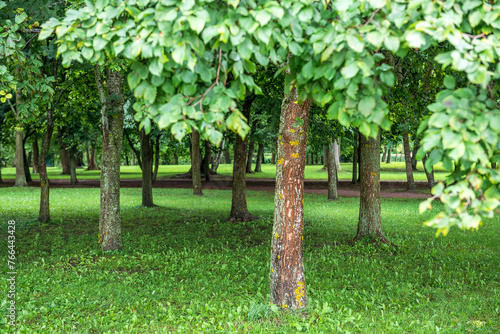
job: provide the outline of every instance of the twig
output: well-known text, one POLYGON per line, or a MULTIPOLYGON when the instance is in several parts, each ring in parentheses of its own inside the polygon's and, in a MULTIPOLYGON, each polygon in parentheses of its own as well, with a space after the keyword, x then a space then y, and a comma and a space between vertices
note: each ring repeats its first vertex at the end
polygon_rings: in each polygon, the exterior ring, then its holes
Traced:
POLYGON ((378 8, 371 16, 362 26, 365 26, 372 21, 375 15, 379 12, 381 8, 378 8))
POLYGON ((55 7, 56 6, 60 4, 66 3, 68 1, 64 0, 62 1, 60 1, 47 6, 47 8, 55 7))
POLYGON ((484 37, 486 37, 486 34, 484 33, 482 33, 478 35, 473 35, 466 33, 461 33, 465 36, 472 38, 473 40, 476 39, 484 37))
MULTIPOLYGON (((199 101, 194 104, 193 107, 194 107, 197 105, 199 105, 202 112, 204 112, 202 106, 202 102, 204 98, 211 90, 214 86, 219 85, 219 78, 221 65, 222 51, 223 50, 219 49, 219 62, 217 71, 216 78, 215 82, 209 87, 201 97, 199 101)), ((188 102, 191 103, 192 101, 188 102)), ((194 97, 193 101, 195 99, 194 97)))
POLYGON ((24 50, 28 45, 37 35, 38 34, 34 34, 27 42, 23 48, 20 50, 24 50))

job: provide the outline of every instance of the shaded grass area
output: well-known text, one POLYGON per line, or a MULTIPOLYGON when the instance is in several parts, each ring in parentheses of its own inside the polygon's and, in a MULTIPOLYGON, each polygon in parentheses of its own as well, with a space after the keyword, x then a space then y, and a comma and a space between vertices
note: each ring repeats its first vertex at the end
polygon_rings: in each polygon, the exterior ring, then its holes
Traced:
MULTIPOLYGON (((393 162, 389 164, 381 163, 381 180, 399 180, 406 181, 405 162, 393 162)), ((158 178, 160 179, 171 178, 176 175, 185 173, 189 171, 190 166, 186 165, 163 165, 159 167, 158 178)), ((327 171, 322 169, 323 165, 308 165, 305 169, 305 179, 327 179, 327 171)), ((264 164, 262 167, 262 172, 247 174, 248 178, 266 178, 275 179, 276 175, 276 166, 271 164, 264 164)), ((121 166, 121 179, 141 179, 141 171, 139 166, 121 166)), ((84 180, 87 179, 100 179, 100 171, 88 171, 80 167, 77 171, 77 178, 84 180)), ((348 163, 341 163, 342 170, 339 173, 339 179, 344 180, 350 180, 352 177, 352 164, 348 163)), ((62 168, 58 167, 49 167, 48 170, 49 179, 70 179, 69 175, 61 175, 62 168)), ((222 177, 232 178, 232 164, 221 164, 218 170, 218 174, 222 177)), ((419 162, 413 178, 417 181, 427 181, 425 173, 421 162, 419 162)), ((2 168, 2 177, 5 179, 15 179, 15 168, 10 167, 6 168, 2 168)), ((436 166, 435 180, 443 180, 446 174, 445 170, 440 166, 436 166)), ((33 179, 39 180, 39 174, 32 174, 33 179)))
MULTIPOLYGON (((430 215, 418 215, 418 199, 382 199, 383 225, 387 237, 399 246, 398 252, 368 243, 350 244, 356 232, 359 198, 343 198, 337 202, 329 202, 321 195, 305 194, 304 252, 309 306, 305 311, 285 314, 269 307, 269 259, 274 195, 268 192, 247 192, 250 211, 264 219, 238 224, 226 222, 230 210, 231 196, 230 191, 204 190, 205 196, 193 198, 191 189, 154 189, 155 202, 161 207, 149 209, 139 207, 142 190, 135 188, 121 189, 124 248, 121 252, 101 252, 96 242, 99 210, 99 189, 55 189, 51 190, 52 222, 42 225, 36 223, 39 188, 5 188, 0 191, 0 236, 3 240, 2 259, 6 259, 6 220, 16 219, 18 331, 23 332, 56 333, 296 333, 300 332, 319 333, 347 332, 364 333, 498 333, 500 329, 500 271, 498 259, 500 244, 499 217, 486 221, 479 231, 452 230, 448 236, 436 238, 434 230, 421 225, 430 215)), ((6 314, 6 293, 1 296, 1 313, 6 314)), ((5 329, 6 317, 1 317, 0 326, 5 329)))

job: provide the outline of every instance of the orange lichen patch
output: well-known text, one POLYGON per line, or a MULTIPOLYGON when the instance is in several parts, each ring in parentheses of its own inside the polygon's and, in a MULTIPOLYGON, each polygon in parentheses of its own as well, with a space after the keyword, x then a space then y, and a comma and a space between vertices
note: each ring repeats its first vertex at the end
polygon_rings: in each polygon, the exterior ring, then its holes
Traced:
POLYGON ((281 165, 282 165, 284 161, 283 157, 282 159, 278 160, 278 164, 281 165))
POLYGON ((289 143, 291 146, 298 145, 301 143, 297 140, 298 141, 290 141, 289 143))
POLYGON ((377 176, 378 174, 374 172, 369 173, 373 176, 377 176))
POLYGON ((290 129, 290 132, 293 133, 296 131, 294 129, 290 129))
POLYGON ((291 156, 294 158, 298 158, 299 154, 297 153, 293 153, 291 156))
POLYGON ((299 306, 302 306, 301 298, 305 295, 305 287, 303 282, 298 282, 297 284, 298 286, 296 290, 295 291, 296 296, 296 300, 299 306))

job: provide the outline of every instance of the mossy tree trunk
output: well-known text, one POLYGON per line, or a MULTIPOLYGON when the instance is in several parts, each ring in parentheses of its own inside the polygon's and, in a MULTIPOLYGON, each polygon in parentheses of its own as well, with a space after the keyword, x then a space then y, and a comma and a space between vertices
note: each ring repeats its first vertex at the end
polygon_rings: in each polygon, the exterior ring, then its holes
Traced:
POLYGON ((327 160, 328 182, 328 200, 338 200, 338 175, 337 164, 335 160, 335 144, 331 142, 328 147, 327 154, 327 160))
POLYGON ((142 206, 147 207, 154 207, 155 205, 153 201, 152 185, 153 151, 153 145, 151 141, 150 134, 146 134, 144 128, 141 130, 139 130, 139 137, 141 148, 141 163, 142 175, 142 206))
POLYGON ((121 73, 112 69, 106 69, 106 91, 102 83, 100 66, 95 66, 94 72, 102 108, 101 112, 102 116, 103 146, 101 173, 101 205, 99 225, 99 242, 104 251, 116 250, 122 248, 121 224, 120 209, 120 162, 123 138, 123 110, 124 100, 122 91, 123 77, 121 73))
POLYGON ((417 188, 416 187, 413 174, 412 162, 410 146, 409 141, 409 136, 407 131, 403 131, 403 138, 404 154, 406 171, 407 181, 407 190, 414 190, 417 188))
POLYGON ((262 172, 262 168, 261 168, 264 152, 264 147, 263 143, 259 143, 258 146, 258 148, 256 160, 255 172, 262 172))
POLYGON ((380 183, 380 130, 376 139, 368 138, 361 134, 361 154, 360 169, 361 173, 360 186, 360 203, 358 229, 355 241, 367 238, 385 243, 389 243, 385 237, 382 230, 381 221, 380 183))
POLYGON ((304 175, 310 100, 306 100, 302 104, 298 104, 298 93, 296 87, 291 87, 289 95, 284 98, 281 114, 277 157, 276 188, 271 257, 270 290, 270 302, 282 308, 294 309, 303 308, 307 305, 307 299, 303 261, 303 251, 302 246, 303 240, 304 212, 303 207, 304 175))
MULTIPOLYGON (((234 146, 233 169, 232 197, 231 210, 230 215, 228 220, 233 221, 249 221, 257 218, 249 213, 247 206, 246 195, 247 188, 246 183, 246 166, 247 158, 248 136, 244 140, 240 136, 236 136, 236 142, 234 146)), ((242 113, 249 123, 250 121, 250 113, 252 104, 255 97, 254 95, 249 95, 245 100, 242 107, 242 113)))
POLYGON ((191 137, 191 169, 193 185, 193 194, 197 196, 202 196, 201 173, 201 163, 200 140, 200 136, 198 131, 193 130, 191 137))

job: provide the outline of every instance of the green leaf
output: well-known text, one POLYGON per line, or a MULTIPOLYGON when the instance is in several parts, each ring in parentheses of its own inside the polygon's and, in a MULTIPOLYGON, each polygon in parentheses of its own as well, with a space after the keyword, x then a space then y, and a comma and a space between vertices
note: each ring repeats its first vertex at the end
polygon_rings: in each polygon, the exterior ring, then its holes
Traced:
POLYGON ((293 41, 289 44, 289 47, 290 51, 293 55, 298 56, 303 53, 303 49, 297 42, 293 41))
POLYGON ((307 63, 302 68, 301 73, 307 81, 313 77, 314 73, 314 67, 312 61, 310 61, 307 63))
POLYGON ((53 29, 51 28, 43 28, 38 36, 39 40, 44 40, 48 38, 48 37, 52 35, 53 31, 53 29))
POLYGON ((388 36, 384 41, 384 46, 390 51, 394 53, 396 53, 399 49, 400 45, 400 41, 398 37, 394 36, 388 36))
POLYGON ((359 128, 359 130, 364 136, 368 138, 370 135, 370 127, 368 123, 366 122, 362 122, 359 128))
POLYGON ((368 117, 373 111, 375 107, 376 103, 375 99, 371 96, 366 96, 361 99, 359 103, 358 108, 360 112, 363 116, 368 117))
POLYGON ((251 58, 253 51, 253 45, 249 39, 245 39, 242 44, 237 45, 237 49, 239 54, 240 54, 241 58, 247 60, 251 58))
POLYGON ((384 41, 384 36, 378 31, 372 31, 366 35, 367 40, 373 45, 378 48, 380 48, 382 45, 384 41))
POLYGON ((469 15, 469 22, 472 28, 476 27, 481 21, 483 19, 484 13, 482 9, 478 9, 480 10, 476 10, 469 15))
POLYGON ((410 47, 415 48, 421 48, 424 44, 425 46, 426 41, 425 37, 423 33, 418 31, 411 31, 407 34, 406 39, 410 47))
POLYGON ((185 59, 186 53, 186 44, 184 43, 180 44, 182 45, 177 45, 172 53, 172 57, 175 62, 182 65, 185 59))
POLYGON ((444 86, 448 89, 452 90, 454 89, 456 84, 454 76, 446 75, 444 79, 444 86))
POLYGON ((93 46, 95 51, 99 51, 103 50, 106 46, 108 42, 106 40, 99 36, 96 36, 93 40, 93 46))
POLYGON ((82 56, 86 59, 88 60, 91 59, 94 53, 93 49, 92 48, 84 47, 82 49, 82 56))
POLYGON ((202 18, 197 16, 188 16, 188 20, 190 27, 194 30, 199 34, 203 29, 205 25, 205 19, 202 18))
POLYGON ((24 12, 19 15, 16 15, 15 18, 15 22, 16 24, 20 24, 26 20, 27 16, 28 15, 24 12))
POLYGON ((391 87, 395 84, 394 83, 395 78, 393 73, 389 71, 385 71, 380 73, 380 77, 381 81, 385 83, 387 86, 391 87))
POLYGON ((303 22, 309 22, 312 20, 313 16, 313 10, 311 7, 307 6, 303 8, 302 9, 298 15, 298 19, 303 22))
POLYGON ((361 53, 364 49, 364 44, 361 38, 361 37, 351 34, 350 34, 346 36, 347 43, 351 49, 358 53, 361 53))
POLYGON ((341 73, 344 78, 347 79, 353 78, 359 72, 359 68, 358 67, 355 63, 352 63, 342 68, 341 73))
POLYGON ((265 26, 270 20, 272 18, 270 14, 267 11, 263 10, 258 10, 253 13, 253 17, 258 21, 261 26, 265 26))

